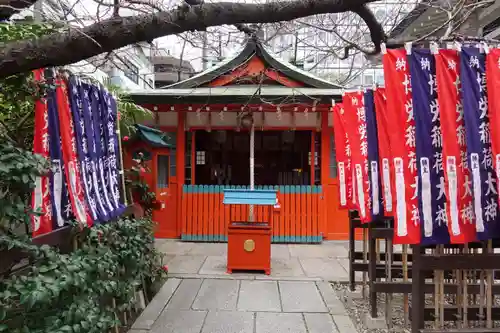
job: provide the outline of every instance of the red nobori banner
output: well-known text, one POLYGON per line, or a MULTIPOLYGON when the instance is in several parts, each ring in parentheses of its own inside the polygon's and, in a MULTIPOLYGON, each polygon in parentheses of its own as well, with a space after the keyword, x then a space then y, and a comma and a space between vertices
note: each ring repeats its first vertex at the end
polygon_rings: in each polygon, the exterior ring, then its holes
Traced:
MULTIPOLYGON (((50 184, 49 175, 38 177, 35 182, 35 186, 32 197, 32 210, 38 213, 31 216, 32 228, 32 235, 35 237, 52 231, 52 206, 50 196, 50 184)), ((34 147, 33 152, 49 159, 49 136, 48 127, 49 125, 47 103, 44 97, 35 102, 35 115, 34 138, 34 147)), ((43 80, 43 69, 34 71, 34 79, 39 82, 43 80)))
POLYGON ((449 235, 451 243, 465 243, 476 240, 476 235, 472 191, 466 146, 466 137, 464 117, 460 91, 460 61, 458 51, 450 49, 437 50, 433 48, 436 64, 436 73, 439 110, 441 120, 442 148, 441 168, 444 168, 449 235))
MULTIPOLYGON (((486 57, 486 73, 487 89, 488 111, 492 156, 492 162, 497 178, 497 193, 500 193, 500 96, 496 93, 499 91, 500 83, 500 49, 497 48, 493 49, 488 49, 486 57)), ((499 203, 500 201, 500 195, 499 197, 499 203)))
POLYGON ((413 115, 412 95, 408 62, 405 48, 396 50, 385 50, 383 57, 383 63, 385 80, 386 108, 386 116, 390 121, 391 128, 388 133, 392 161, 390 171, 395 226, 394 243, 399 244, 420 244, 420 224, 417 193, 418 187, 417 165, 416 161, 415 122, 413 115))
POLYGON ((390 121, 387 116, 385 88, 376 88, 374 90, 375 110, 377 122, 377 131, 379 155, 379 162, 382 173, 382 184, 385 215, 389 216, 393 215, 391 183, 390 173, 391 155, 389 139, 389 133, 391 128, 390 121))
POLYGON ((339 193, 339 202, 340 208, 350 208, 352 200, 352 188, 351 180, 352 176, 351 167, 351 151, 348 137, 341 119, 344 109, 342 104, 336 104, 332 107, 333 117, 335 148, 338 173, 339 187, 338 185, 339 193))
POLYGON ((77 156, 77 151, 73 120, 71 115, 67 93, 67 86, 63 80, 57 80, 56 94, 57 99, 61 138, 61 145, 63 153, 65 168, 65 173, 68 186, 68 190, 72 209, 77 221, 82 224, 92 225, 92 219, 87 208, 81 181, 80 168, 77 156))
POLYGON ((368 168, 368 151, 366 125, 366 121, 364 105, 364 96, 363 92, 352 92, 344 94, 343 98, 344 112, 343 118, 345 119, 344 123, 346 132, 347 132, 350 144, 352 157, 351 164, 353 180, 352 182, 356 200, 356 206, 359 212, 360 220, 364 223, 371 221, 371 201, 369 185, 368 168))

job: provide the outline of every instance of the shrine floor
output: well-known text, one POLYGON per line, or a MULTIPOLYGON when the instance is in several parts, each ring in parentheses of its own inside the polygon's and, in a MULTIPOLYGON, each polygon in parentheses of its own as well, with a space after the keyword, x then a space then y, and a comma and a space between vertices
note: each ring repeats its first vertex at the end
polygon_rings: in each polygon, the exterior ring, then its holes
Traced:
POLYGON ((348 264, 347 242, 325 242, 319 245, 272 245, 271 275, 236 273, 231 275, 226 273, 226 243, 189 243, 170 240, 158 240, 156 245, 158 249, 166 255, 165 261, 169 269, 169 278, 160 291, 136 321, 129 333, 326 333, 358 333, 345 309, 329 282, 342 282, 348 280, 347 270, 348 264))

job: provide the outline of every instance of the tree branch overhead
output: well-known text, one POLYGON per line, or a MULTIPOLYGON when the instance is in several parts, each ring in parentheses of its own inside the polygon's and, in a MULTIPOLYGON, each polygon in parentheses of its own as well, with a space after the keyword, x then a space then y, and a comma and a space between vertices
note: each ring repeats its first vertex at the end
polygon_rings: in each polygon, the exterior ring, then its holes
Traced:
MULTIPOLYGON (((164 36, 181 33, 187 31, 202 31, 210 27, 224 25, 237 25, 253 23, 267 23, 291 20, 307 16, 322 14, 352 11, 358 14, 366 23, 370 30, 372 40, 377 50, 380 44, 386 37, 380 24, 366 5, 377 0, 293 0, 281 2, 272 2, 260 4, 224 2, 214 3, 207 3, 191 6, 181 6, 174 10, 136 16, 122 17, 116 17, 90 25, 81 29, 71 28, 67 32, 56 33, 32 40, 27 40, 5 44, 0 50, 0 78, 39 68, 50 66, 60 66, 74 63, 101 53, 107 52, 142 41, 148 41, 164 36)), ((0 17, 4 12, 0 11, 0 17)))

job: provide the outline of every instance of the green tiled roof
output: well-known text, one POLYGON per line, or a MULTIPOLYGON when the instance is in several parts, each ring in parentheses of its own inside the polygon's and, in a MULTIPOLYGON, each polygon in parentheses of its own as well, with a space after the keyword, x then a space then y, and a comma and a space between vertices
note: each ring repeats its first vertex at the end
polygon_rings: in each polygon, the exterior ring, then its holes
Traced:
POLYGON ((137 135, 144 141, 151 145, 151 146, 163 148, 175 148, 172 138, 165 133, 157 129, 152 128, 139 124, 135 125, 137 131, 137 135))

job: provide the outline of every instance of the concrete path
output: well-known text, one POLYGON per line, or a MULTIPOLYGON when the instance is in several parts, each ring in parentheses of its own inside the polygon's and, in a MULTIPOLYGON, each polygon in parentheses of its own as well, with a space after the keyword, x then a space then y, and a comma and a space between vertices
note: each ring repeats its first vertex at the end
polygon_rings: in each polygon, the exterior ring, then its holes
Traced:
POLYGON ((184 243, 173 241, 159 241, 157 247, 166 254, 170 278, 134 324, 130 333, 329 333, 358 333, 347 313, 343 305, 337 297, 328 280, 343 281, 347 279, 347 254, 346 243, 327 242, 321 245, 272 245, 272 276, 256 274, 225 274, 225 244, 206 244, 184 243))

